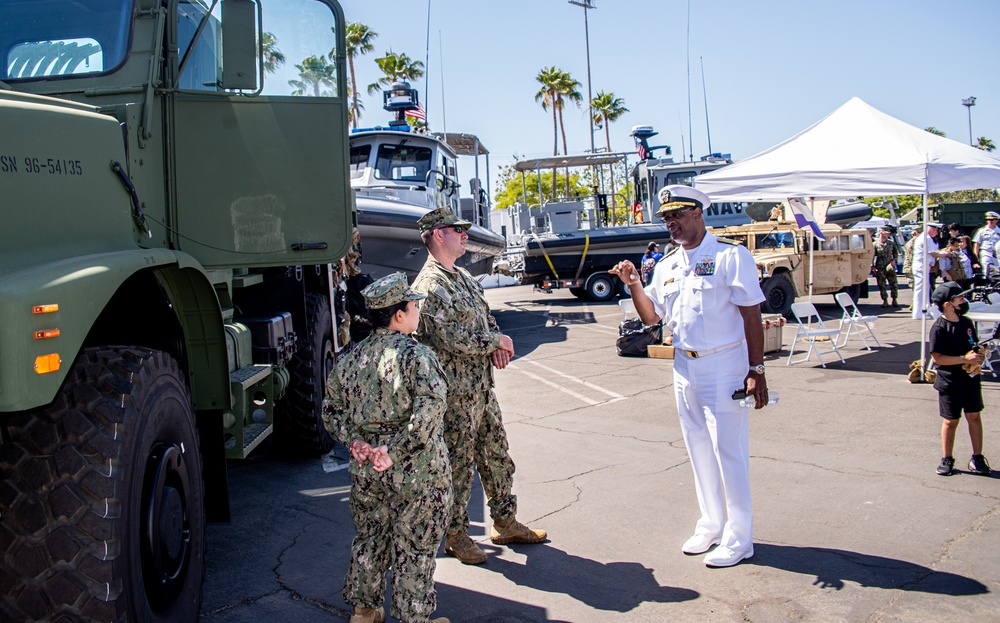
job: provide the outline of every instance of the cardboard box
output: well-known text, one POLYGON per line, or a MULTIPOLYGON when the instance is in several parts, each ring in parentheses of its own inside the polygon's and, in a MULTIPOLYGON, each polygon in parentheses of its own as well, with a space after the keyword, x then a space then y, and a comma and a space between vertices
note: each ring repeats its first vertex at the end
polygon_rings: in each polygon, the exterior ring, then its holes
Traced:
POLYGON ((674 347, 669 345, 649 345, 647 348, 647 355, 649 358, 668 359, 674 359, 674 347))
POLYGON ((762 321, 764 332, 764 353, 769 353, 781 350, 783 339, 783 327, 786 323, 785 318, 779 314, 762 314, 762 321))

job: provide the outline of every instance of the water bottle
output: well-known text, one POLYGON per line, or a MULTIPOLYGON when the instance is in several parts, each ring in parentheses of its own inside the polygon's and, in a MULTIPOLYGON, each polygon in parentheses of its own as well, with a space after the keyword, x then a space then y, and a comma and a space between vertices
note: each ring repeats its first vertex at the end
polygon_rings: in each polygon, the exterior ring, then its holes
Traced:
MULTIPOLYGON (((742 407, 754 408, 755 404, 755 400, 753 395, 749 395, 739 401, 739 405, 742 407)), ((769 399, 767 404, 772 405, 777 403, 779 399, 778 391, 770 390, 768 392, 769 399)))

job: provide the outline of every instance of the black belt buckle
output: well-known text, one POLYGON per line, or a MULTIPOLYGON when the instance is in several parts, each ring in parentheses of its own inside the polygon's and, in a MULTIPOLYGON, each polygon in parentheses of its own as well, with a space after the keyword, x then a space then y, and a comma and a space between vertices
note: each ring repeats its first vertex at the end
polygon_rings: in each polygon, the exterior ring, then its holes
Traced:
POLYGON ((690 358, 694 359, 699 357, 698 351, 696 351, 690 350, 692 351, 687 351, 689 358, 690 358))

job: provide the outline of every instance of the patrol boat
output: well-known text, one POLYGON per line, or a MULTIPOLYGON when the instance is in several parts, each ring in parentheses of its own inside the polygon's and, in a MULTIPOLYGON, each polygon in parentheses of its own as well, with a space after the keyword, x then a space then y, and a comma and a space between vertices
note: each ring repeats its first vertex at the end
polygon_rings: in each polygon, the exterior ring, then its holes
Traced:
MULTIPOLYGON (((632 260, 637 266, 649 243, 653 240, 662 246, 671 239, 666 226, 654 217, 659 205, 655 195, 658 189, 669 184, 690 184, 694 176, 732 163, 728 157, 717 153, 696 162, 675 163, 669 158, 653 158, 653 149, 663 149, 670 155, 669 146, 650 147, 646 141, 657 133, 648 126, 635 126, 632 134, 636 139, 640 161, 631 169, 632 189, 639 189, 637 197, 625 196, 624 204, 614 205, 615 193, 610 196, 599 191, 590 197, 546 200, 539 207, 517 204, 509 209, 502 225, 508 232, 512 270, 518 274, 522 284, 532 284, 543 290, 566 287, 577 297, 598 301, 610 300, 617 294, 628 296, 627 286, 607 271, 624 258, 632 260)), ((543 170, 606 166, 629 171, 629 157, 636 152, 619 152, 559 156, 519 160, 512 169, 523 174, 534 170, 540 179, 543 170)), ((705 223, 711 228, 752 222, 741 203, 726 203, 712 206, 705 212, 705 223)))
POLYGON ((506 240, 483 226, 489 219, 489 198, 478 179, 479 155, 486 155, 488 168, 488 151, 473 134, 422 134, 411 130, 404 117, 407 110, 418 110, 418 92, 405 83, 395 83, 383 95, 385 110, 396 113, 396 118, 388 126, 353 130, 350 139, 350 162, 351 184, 354 189, 362 244, 362 270, 375 278, 403 270, 412 280, 426 261, 427 251, 420 237, 417 220, 429 211, 447 206, 461 218, 474 224, 468 231, 467 252, 457 263, 475 276, 490 273, 495 259, 506 250, 506 240), (457 161, 459 155, 475 156, 476 175, 470 182, 472 196, 464 199, 459 196, 457 161))

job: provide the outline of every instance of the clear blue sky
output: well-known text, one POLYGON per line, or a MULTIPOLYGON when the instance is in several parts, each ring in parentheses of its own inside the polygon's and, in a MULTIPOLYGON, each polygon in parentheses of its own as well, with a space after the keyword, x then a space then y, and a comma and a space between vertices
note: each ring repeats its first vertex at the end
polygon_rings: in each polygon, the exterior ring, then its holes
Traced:
MULTIPOLYGON (((712 151, 730 153, 735 160, 751 156, 803 130, 855 96, 885 112, 917 127, 935 126, 959 142, 969 142, 969 116, 962 98, 977 97, 971 116, 973 137, 985 136, 1000 145, 1000 52, 995 35, 1000 24, 1000 2, 993 0, 841 0, 835 3, 806 0, 691 0, 690 5, 690 91, 693 143, 688 134, 688 0, 594 0, 595 9, 589 11, 590 57, 593 95, 604 89, 624 99, 630 111, 610 127, 612 150, 634 150, 629 131, 633 125, 652 124, 660 134, 651 142, 672 145, 675 160, 693 151, 696 159, 708 153, 702 74, 703 61, 712 151)), ((542 67, 553 65, 572 74, 587 95, 587 68, 584 37, 584 9, 562 0, 430 0, 429 94, 421 79, 418 84, 432 130, 475 133, 491 151, 491 181, 496 185, 496 168, 519 157, 552 155, 552 117, 533 100, 541 85, 534 79, 542 67)), ((356 60, 360 93, 381 75, 373 59, 390 49, 424 61, 427 48, 427 0, 340 0, 348 20, 364 23, 378 34, 375 51, 356 60)), ((586 105, 564 111, 570 154, 590 150, 586 105)), ((379 97, 365 97, 362 125, 384 124, 387 119, 379 97)), ((463 193, 472 174, 471 163, 460 162, 463 193)), ((605 147, 604 132, 594 134, 597 147, 605 147)))

